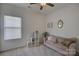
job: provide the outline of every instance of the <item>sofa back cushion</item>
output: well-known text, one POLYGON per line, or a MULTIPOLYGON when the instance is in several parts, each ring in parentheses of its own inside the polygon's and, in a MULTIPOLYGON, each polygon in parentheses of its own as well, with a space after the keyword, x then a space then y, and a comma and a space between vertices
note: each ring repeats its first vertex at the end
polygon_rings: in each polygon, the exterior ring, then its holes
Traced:
POLYGON ((57 38, 57 42, 60 43, 64 42, 64 39, 60 38, 57 38))

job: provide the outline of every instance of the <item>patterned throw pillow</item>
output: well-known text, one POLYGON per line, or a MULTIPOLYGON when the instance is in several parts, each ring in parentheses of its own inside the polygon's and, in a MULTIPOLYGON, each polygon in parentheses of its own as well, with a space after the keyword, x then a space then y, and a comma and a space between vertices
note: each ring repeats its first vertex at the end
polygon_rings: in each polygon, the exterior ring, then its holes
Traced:
POLYGON ((69 45, 73 42, 70 40, 65 40, 61 43, 68 48, 69 48, 69 45))

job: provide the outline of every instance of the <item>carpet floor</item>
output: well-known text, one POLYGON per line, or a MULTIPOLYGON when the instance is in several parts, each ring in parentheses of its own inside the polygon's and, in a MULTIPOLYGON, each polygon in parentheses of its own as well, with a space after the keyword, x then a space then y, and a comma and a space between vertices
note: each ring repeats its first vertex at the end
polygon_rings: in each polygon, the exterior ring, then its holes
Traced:
POLYGON ((60 56, 62 55, 58 53, 53 50, 49 49, 49 48, 42 45, 41 46, 33 47, 28 47, 20 48, 13 50, 8 51, 0 53, 0 56, 60 56))

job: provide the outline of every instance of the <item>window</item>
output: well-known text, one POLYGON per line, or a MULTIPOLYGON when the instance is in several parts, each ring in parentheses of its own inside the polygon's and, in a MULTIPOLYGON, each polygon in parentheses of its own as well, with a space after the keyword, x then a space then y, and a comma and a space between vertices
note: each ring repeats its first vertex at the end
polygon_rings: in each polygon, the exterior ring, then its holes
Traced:
POLYGON ((19 17, 7 16, 5 14, 4 19, 4 40, 17 39, 21 39, 21 18, 19 17))

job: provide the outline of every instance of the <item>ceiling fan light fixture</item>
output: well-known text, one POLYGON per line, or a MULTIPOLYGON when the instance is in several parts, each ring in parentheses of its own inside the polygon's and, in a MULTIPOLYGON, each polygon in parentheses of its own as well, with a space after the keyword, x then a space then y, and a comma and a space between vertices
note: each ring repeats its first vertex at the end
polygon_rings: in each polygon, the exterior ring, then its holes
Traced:
POLYGON ((41 3, 40 2, 41 6, 45 6, 47 4, 45 3, 41 3))
MULTIPOLYGON (((40 4, 40 10, 44 10, 43 9, 48 6, 53 7, 54 7, 54 4, 50 3, 39 3, 40 4)), ((30 5, 37 4, 39 4, 37 3, 30 3, 30 5)))

